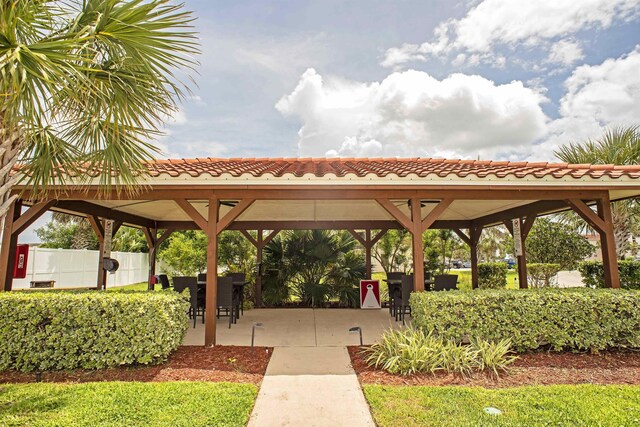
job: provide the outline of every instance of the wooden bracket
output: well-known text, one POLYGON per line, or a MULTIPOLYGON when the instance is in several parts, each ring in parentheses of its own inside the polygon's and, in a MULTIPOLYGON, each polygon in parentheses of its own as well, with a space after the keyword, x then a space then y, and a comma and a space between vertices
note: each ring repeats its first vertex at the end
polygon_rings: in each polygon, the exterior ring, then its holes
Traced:
POLYGON ((413 223, 411 219, 406 215, 396 206, 388 199, 376 199, 377 202, 393 217, 407 230, 412 231, 413 229, 413 223))
POLYGON ((426 231, 442 214, 449 207, 453 201, 453 199, 442 199, 422 221, 422 232, 426 231))
POLYGON ((222 218, 217 222, 217 232, 218 234, 223 231, 236 219, 248 208, 252 205, 255 199, 241 199, 238 204, 234 207, 222 218))
POLYGON ((32 224, 45 212, 50 208, 56 204, 56 200, 45 200, 37 203, 30 207, 27 211, 23 213, 13 222, 11 234, 16 235, 22 232, 32 224))
POLYGON ((206 232, 208 227, 208 222, 195 208, 188 200, 184 199, 174 199, 175 203, 192 219, 201 230, 206 232))
POLYGON ((597 214, 585 203, 579 199, 567 199, 566 203, 592 227, 600 233, 604 233, 606 229, 606 225, 603 219, 597 214))

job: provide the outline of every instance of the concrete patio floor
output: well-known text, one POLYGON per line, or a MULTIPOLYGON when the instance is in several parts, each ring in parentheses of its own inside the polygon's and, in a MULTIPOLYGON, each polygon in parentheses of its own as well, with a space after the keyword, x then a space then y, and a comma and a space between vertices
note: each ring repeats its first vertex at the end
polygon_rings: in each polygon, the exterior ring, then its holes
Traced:
MULTIPOLYGON (((274 309, 257 309, 247 310, 237 323, 228 328, 228 318, 222 317, 217 320, 217 345, 250 345, 252 325, 256 323, 263 323, 262 327, 255 329, 255 345, 272 347, 291 346, 320 346, 325 347, 359 345, 359 333, 349 333, 349 328, 359 325, 362 329, 364 344, 373 344, 386 329, 402 327, 402 322, 396 322, 389 314, 388 309, 374 310, 346 309, 279 308, 274 309)), ((199 317, 194 329, 192 320, 183 345, 204 345, 204 326, 199 317)), ((407 314, 406 321, 410 324, 410 318, 407 314)))

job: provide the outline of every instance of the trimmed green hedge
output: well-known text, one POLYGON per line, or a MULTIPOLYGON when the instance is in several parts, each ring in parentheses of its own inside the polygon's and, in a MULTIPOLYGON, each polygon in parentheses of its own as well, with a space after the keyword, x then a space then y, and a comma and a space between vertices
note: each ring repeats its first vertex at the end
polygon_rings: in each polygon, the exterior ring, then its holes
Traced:
POLYGON ((623 347, 640 348, 640 293, 621 290, 564 289, 542 288, 544 289, 487 290, 413 293, 410 298, 414 325, 425 329, 442 338, 467 341, 472 337, 496 342, 505 339, 510 339, 515 351, 534 350, 546 345, 555 350, 600 350, 623 347))
MULTIPOLYGON (((604 270, 602 261, 586 261, 580 263, 578 269, 581 274, 583 282, 589 287, 594 288, 604 288, 604 270)), ((618 265, 621 287, 625 289, 640 289, 640 262, 628 260, 619 260, 618 265)))
POLYGON ((74 369, 79 368, 94 369, 136 364, 152 364, 164 361, 181 343, 188 327, 188 295, 182 295, 172 292, 132 292, 110 293, 93 291, 59 292, 53 291, 41 292, 27 291, 0 293, 0 370, 14 369, 24 371, 74 369))
POLYGON ((478 265, 478 287, 482 289, 495 289, 506 288, 507 280, 508 265, 503 262, 492 262, 490 263, 483 263, 478 265))

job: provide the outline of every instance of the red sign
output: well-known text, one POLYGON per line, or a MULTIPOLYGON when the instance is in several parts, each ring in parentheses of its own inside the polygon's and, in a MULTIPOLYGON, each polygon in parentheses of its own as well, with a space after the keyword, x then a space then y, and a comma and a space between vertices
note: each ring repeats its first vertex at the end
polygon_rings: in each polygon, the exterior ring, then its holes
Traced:
POLYGON ((16 254, 14 268, 13 278, 20 279, 26 278, 27 270, 27 265, 29 249, 29 245, 23 244, 16 246, 16 254))
POLYGON ((380 286, 378 280, 360 280, 360 293, 361 309, 381 309, 380 294, 380 286))

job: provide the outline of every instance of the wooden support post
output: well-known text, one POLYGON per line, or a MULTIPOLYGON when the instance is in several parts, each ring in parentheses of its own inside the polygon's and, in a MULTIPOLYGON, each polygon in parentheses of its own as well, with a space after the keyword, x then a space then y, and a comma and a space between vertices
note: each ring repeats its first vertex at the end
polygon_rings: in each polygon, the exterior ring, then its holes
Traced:
POLYGON ((254 286, 254 292, 255 302, 256 306, 261 307, 262 305, 262 271, 263 253, 264 239, 263 230, 259 229, 257 232, 256 246, 257 264, 256 278, 254 286))
POLYGON ((422 237, 423 225, 421 211, 421 203, 419 198, 411 198, 411 218, 413 227, 411 231, 412 233, 412 244, 414 287, 414 291, 419 292, 424 290, 424 257, 422 237))
POLYGON ((14 223, 18 220, 21 214, 22 206, 22 201, 18 199, 12 203, 5 217, 2 236, 2 246, 0 249, 0 281, 2 281, 0 289, 6 291, 12 291, 12 285, 16 250, 18 237, 18 233, 12 233, 14 223))
POLYGON ((603 230, 599 230, 603 262, 605 287, 610 288, 620 288, 620 282, 614 232, 611 210, 611 203, 608 195, 606 198, 597 200, 596 204, 598 215, 603 220, 603 230))
POLYGON ((148 255, 148 290, 153 292, 154 288, 154 281, 156 261, 156 250, 157 230, 154 228, 149 228, 145 227, 143 229, 149 250, 148 255))
POLYGON ((98 239, 99 243, 99 257, 98 268, 97 281, 96 290, 103 290, 106 288, 107 272, 104 268, 103 255, 105 247, 105 222, 94 216, 88 216, 87 218, 92 226, 93 229, 98 239))
POLYGON ((469 237, 463 232, 459 229, 453 229, 454 232, 469 246, 470 250, 471 270, 472 289, 478 289, 478 264, 477 247, 482 231, 482 226, 477 226, 469 228, 469 237))
POLYGON ((366 241, 365 250, 365 258, 366 278, 371 280, 372 276, 372 267, 371 252, 373 244, 371 241, 371 230, 366 228, 365 233, 365 243, 366 241))
POLYGON ((209 201, 207 226, 206 231, 208 239, 207 246, 207 264, 206 287, 205 318, 205 346, 214 346, 216 343, 216 322, 217 300, 217 286, 218 252, 217 248, 218 234, 218 199, 212 196, 209 201))
MULTIPOLYGON (((522 254, 517 256, 517 266, 519 286, 520 289, 524 289, 528 288, 528 279, 526 255, 526 238, 531 230, 536 218, 535 214, 524 218, 520 218, 520 228, 521 250, 522 254)), ((504 224, 514 239, 516 238, 514 231, 512 222, 504 220, 504 224)))

